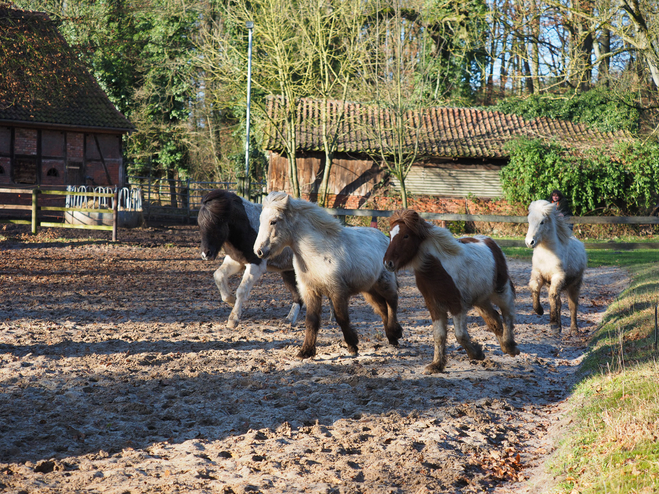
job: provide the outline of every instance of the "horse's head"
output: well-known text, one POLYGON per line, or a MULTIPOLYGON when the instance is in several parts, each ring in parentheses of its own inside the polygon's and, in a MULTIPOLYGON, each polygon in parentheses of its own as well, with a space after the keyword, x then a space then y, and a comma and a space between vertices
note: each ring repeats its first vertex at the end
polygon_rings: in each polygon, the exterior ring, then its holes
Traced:
POLYGON ((422 242, 427 238, 428 224, 420 217, 416 211, 410 210, 399 210, 394 212, 390 219, 390 243, 383 259, 384 267, 389 271, 394 272, 407 266, 414 260, 418 253, 419 248, 422 242))
POLYGON ((201 206, 198 215, 197 221, 200 228, 201 242, 200 246, 201 258, 205 260, 214 260, 217 256, 228 237, 229 233, 228 217, 231 209, 231 200, 232 198, 228 192, 223 190, 218 190, 208 193, 203 197, 201 206))
POLYGON ((258 234, 254 246, 254 253, 260 258, 266 258, 278 255, 286 247, 290 237, 290 233, 286 213, 291 198, 285 192, 275 192, 270 193, 264 200, 260 218, 260 224, 258 234))
POLYGON ((533 248, 540 244, 543 240, 555 234, 555 229, 556 209, 554 204, 544 200, 539 200, 531 203, 529 207, 528 222, 528 229, 525 241, 528 248, 533 248))

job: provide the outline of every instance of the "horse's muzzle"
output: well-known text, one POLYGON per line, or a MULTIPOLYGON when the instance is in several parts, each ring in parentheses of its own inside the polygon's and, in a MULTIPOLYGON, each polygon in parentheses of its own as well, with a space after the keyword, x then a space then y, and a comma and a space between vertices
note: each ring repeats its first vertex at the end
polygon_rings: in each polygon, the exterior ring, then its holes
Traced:
POLYGON ((535 239, 526 239, 526 241, 525 242, 528 248, 533 248, 536 246, 536 242, 535 239))
POLYGON ((387 261, 383 261, 383 264, 386 270, 390 272, 395 272, 395 266, 393 261, 389 260, 387 261))
POLYGON ((255 254, 260 258, 262 259, 267 257, 269 253, 269 250, 264 248, 260 249, 256 249, 255 251, 255 254))
POLYGON ((205 251, 201 251, 201 255, 200 255, 202 260, 214 260, 217 256, 217 252, 211 251, 212 250, 209 250, 205 251))

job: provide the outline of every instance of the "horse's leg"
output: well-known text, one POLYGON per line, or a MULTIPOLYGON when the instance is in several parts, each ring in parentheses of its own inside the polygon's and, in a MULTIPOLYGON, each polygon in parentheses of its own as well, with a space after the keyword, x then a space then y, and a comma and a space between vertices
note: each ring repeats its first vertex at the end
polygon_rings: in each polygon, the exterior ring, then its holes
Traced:
MULTIPOLYGON (((503 321, 503 331, 501 335, 497 335, 502 351, 512 356, 518 355, 520 352, 514 339, 514 332, 513 332, 515 316, 515 311, 514 294, 509 284, 503 293, 493 295, 492 300, 501 310, 501 314, 503 321)), ((498 314, 489 303, 491 309, 498 317, 498 314)))
POLYGON ((348 308, 349 306, 349 298, 340 294, 334 294, 332 297, 332 302, 336 319, 336 321, 341 328, 350 354, 356 355, 358 352, 358 336, 350 324, 348 308))
POLYGON ((577 314, 578 306, 578 302, 582 280, 583 279, 579 279, 569 286, 567 289, 568 304, 570 313, 571 321, 570 332, 575 335, 578 334, 577 314))
POLYGON ((235 328, 239 324, 242 311, 242 306, 249 296, 251 290, 256 282, 267 270, 267 263, 264 261, 258 265, 254 264, 247 264, 240 284, 236 292, 236 300, 227 324, 229 328, 235 328))
POLYGON ((485 300, 474 306, 477 311, 486 324, 489 330, 493 332, 497 338, 502 349, 504 345, 503 337, 504 331, 502 321, 500 315, 492 305, 489 300, 485 300))
POLYGON ((320 326, 322 307, 322 299, 321 295, 315 292, 305 294, 306 302, 306 313, 305 326, 306 324, 305 338, 301 349, 298 354, 298 358, 308 358, 313 357, 316 353, 316 342, 317 336, 320 326))
POLYGON ((229 277, 235 275, 243 269, 244 265, 227 255, 219 268, 213 273, 214 280, 220 292, 221 298, 223 301, 232 306, 235 304, 236 299, 230 292, 228 282, 229 277))
POLYGON ((550 305, 550 325, 551 329, 557 331, 560 333, 562 329, 561 316, 561 308, 562 304, 560 295, 564 287, 565 280, 563 274, 557 274, 552 277, 549 288, 548 293, 550 305))
POLYGON ((448 317, 447 313, 443 312, 441 313, 437 313, 437 319, 433 320, 434 355, 432 363, 426 366, 424 370, 424 374, 430 374, 442 372, 444 371, 446 364, 446 345, 447 335, 448 317))
POLYGON ((402 336, 402 328, 397 320, 397 312, 398 296, 396 286, 395 277, 392 285, 391 278, 384 276, 392 274, 384 271, 377 283, 367 292, 362 293, 366 300, 374 309, 377 314, 382 318, 385 330, 389 343, 395 346, 398 346, 398 341, 402 336))
POLYGON ((298 289, 294 271, 290 270, 291 271, 283 271, 280 273, 283 280, 284 284, 291 294, 293 299, 293 303, 286 319, 292 327, 296 322, 303 302, 298 289))
POLYGON ((534 311, 539 315, 543 315, 544 311, 540 303, 540 292, 544 284, 544 280, 539 271, 533 269, 532 271, 529 283, 529 287, 531 291, 534 311))
POLYGON ((371 291, 363 293, 365 299, 371 306, 377 315, 381 317, 387 339, 393 346, 398 346, 398 340, 403 334, 403 329, 398 322, 396 318, 396 308, 399 300, 395 300, 392 305, 391 300, 387 300, 379 293, 372 288, 371 291))
POLYGON ((471 340, 467 330, 466 311, 464 311, 458 314, 453 315, 453 319, 455 335, 458 342, 466 351, 470 360, 484 360, 485 356, 481 347, 479 344, 471 340))

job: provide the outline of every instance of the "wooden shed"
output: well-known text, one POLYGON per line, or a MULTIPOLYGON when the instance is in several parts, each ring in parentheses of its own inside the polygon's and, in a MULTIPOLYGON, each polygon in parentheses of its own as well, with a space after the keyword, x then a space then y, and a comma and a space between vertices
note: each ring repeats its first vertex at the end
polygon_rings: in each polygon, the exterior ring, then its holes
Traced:
MULTIPOLYGON (((491 198, 503 196, 498 172, 508 163, 510 157, 505 145, 511 140, 522 136, 558 142, 570 148, 608 147, 614 142, 631 138, 626 132, 600 132, 582 124, 544 118, 529 120, 499 112, 468 108, 435 107, 407 112, 405 119, 416 129, 404 138, 408 151, 418 142, 417 158, 406 180, 406 188, 411 194, 450 197, 467 197, 491 198)), ((297 103, 296 129, 298 174, 302 194, 312 196, 317 195, 324 166, 324 160, 321 117, 324 104, 330 127, 338 128, 336 153, 330 176, 330 194, 337 195, 366 196, 376 184, 386 178, 386 169, 380 166, 380 138, 376 133, 377 129, 384 129, 384 139, 395 139, 390 130, 393 117, 389 111, 371 105, 349 102, 300 99, 297 103)), ((271 97, 268 101, 268 119, 270 123, 266 128, 264 146, 269 155, 268 190, 289 190, 288 161, 280 135, 285 135, 286 126, 282 108, 283 97, 271 97)), ((398 190, 399 184, 392 178, 392 186, 398 190)))
POLYGON ((125 179, 122 146, 122 135, 135 129, 133 125, 117 110, 46 14, 4 7, 0 7, 0 152, 0 187, 25 187, 61 188, 67 185, 124 185, 125 179))

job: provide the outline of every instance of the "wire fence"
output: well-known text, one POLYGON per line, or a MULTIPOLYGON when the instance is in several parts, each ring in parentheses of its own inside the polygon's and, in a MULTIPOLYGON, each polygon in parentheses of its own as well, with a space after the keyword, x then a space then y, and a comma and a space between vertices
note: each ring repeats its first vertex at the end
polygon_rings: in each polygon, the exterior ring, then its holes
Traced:
MULTIPOLYGON (((195 221, 203 198, 207 193, 218 188, 238 192, 239 186, 238 182, 218 182, 185 180, 132 176, 128 176, 128 183, 131 189, 137 188, 141 189, 142 207, 145 220, 163 220, 191 222, 195 221)), ((249 201, 261 203, 266 190, 264 182, 251 183, 249 201)))

